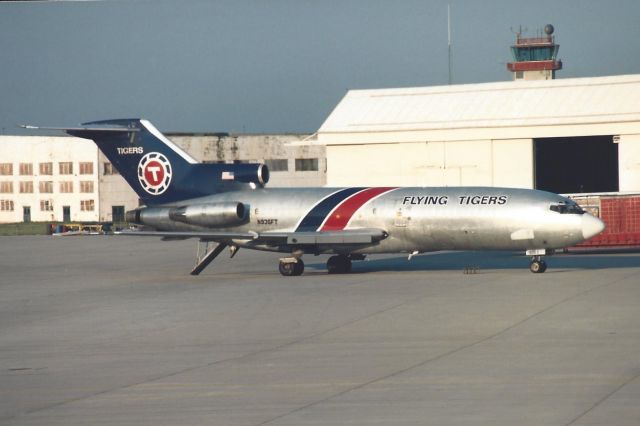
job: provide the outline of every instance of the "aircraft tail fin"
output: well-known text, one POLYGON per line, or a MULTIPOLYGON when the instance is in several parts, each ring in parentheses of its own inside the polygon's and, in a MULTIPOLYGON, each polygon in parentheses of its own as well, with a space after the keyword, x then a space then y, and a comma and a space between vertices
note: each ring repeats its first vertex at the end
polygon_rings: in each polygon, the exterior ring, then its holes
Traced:
POLYGON ((139 119, 119 119, 84 123, 81 127, 60 129, 71 135, 93 140, 108 159, 143 201, 147 205, 167 204, 227 191, 246 189, 266 185, 270 176, 265 164, 202 164, 167 138, 147 120, 139 119))

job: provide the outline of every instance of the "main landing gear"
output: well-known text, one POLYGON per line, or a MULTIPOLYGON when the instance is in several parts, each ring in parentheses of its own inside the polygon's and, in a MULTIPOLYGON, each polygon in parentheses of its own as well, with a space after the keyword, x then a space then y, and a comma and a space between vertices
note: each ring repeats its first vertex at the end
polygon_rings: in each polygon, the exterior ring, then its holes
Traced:
POLYGON ((329 274, 343 274, 351 272, 352 264, 350 257, 343 255, 336 255, 330 257, 327 262, 327 269, 329 274))
MULTIPOLYGON (((345 274, 351 272, 352 264, 352 260, 363 260, 365 255, 334 255, 329 258, 327 262, 327 269, 329 274, 345 274)), ((281 258, 279 264, 279 272, 284 276, 300 276, 304 271, 304 263, 300 256, 295 256, 295 252, 293 257, 281 258)))
POLYGON ((304 263, 301 258, 292 257, 280 259, 279 266, 279 272, 284 276, 300 276, 304 271, 304 263))

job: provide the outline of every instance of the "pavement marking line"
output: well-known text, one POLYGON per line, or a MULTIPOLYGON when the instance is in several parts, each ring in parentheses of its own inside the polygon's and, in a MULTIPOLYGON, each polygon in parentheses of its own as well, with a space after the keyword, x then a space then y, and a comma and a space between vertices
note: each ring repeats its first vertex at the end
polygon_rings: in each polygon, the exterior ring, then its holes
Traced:
MULTIPOLYGON (((317 401, 307 404, 303 406, 267 420, 256 424, 255 426, 263 426, 304 410, 326 402, 375 383, 380 382, 412 370, 440 360, 493 339, 508 332, 513 329, 549 311, 562 304, 585 295, 589 293, 624 281, 639 274, 633 273, 613 281, 592 287, 575 294, 553 304, 537 312, 498 332, 474 342, 462 346, 421 362, 381 377, 376 378, 317 401)), ((636 378, 640 376, 639 373, 599 401, 593 406, 574 421, 578 419, 636 378)))
POLYGON ((567 422, 566 426, 570 426, 574 424, 606 401, 615 394, 631 383, 640 378, 640 370, 639 372, 626 380, 603 397, 586 410, 580 414, 568 423, 567 422))

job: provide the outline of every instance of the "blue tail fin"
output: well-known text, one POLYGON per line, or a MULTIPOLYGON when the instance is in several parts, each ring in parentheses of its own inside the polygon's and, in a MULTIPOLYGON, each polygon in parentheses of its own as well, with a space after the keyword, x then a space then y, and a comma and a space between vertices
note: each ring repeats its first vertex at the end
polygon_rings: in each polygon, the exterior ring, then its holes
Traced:
POLYGON ((168 204, 221 192, 253 188, 266 184, 269 177, 268 169, 262 164, 205 164, 199 163, 187 153, 164 136, 149 121, 138 119, 121 119, 84 123, 81 128, 64 129, 70 135, 93 140, 146 205, 168 204))

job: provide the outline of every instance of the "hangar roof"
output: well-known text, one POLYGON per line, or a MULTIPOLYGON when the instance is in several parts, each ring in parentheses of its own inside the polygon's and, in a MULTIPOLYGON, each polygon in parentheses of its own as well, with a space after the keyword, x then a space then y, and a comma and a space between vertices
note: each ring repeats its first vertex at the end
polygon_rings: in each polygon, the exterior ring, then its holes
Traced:
POLYGON ((640 75, 561 79, 541 81, 514 81, 491 83, 427 87, 367 90, 350 90, 329 116, 318 131, 318 135, 336 133, 386 132, 403 131, 440 131, 444 130, 591 124, 618 122, 640 122, 640 75))

